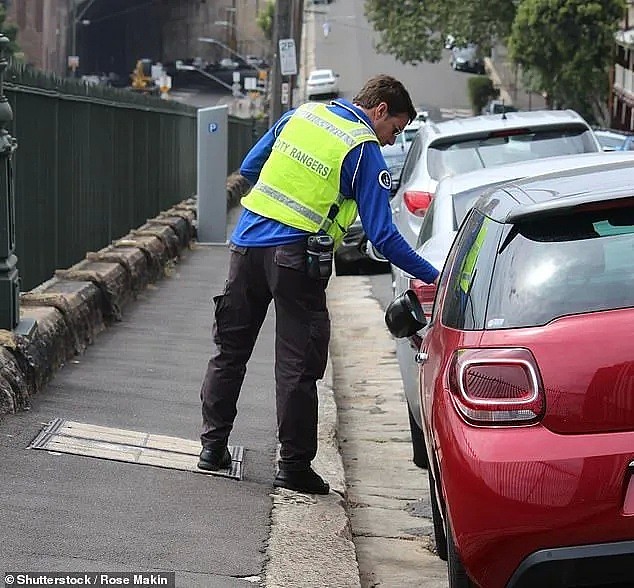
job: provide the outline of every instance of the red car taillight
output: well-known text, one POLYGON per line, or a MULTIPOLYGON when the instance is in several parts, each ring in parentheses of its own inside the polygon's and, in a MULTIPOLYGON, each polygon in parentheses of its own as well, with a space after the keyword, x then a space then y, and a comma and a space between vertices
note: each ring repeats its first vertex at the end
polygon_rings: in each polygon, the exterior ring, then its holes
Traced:
POLYGON ((433 193, 417 191, 406 191, 403 195, 403 199, 408 211, 416 216, 424 216, 430 205, 433 195, 433 193))
POLYGON ((448 377, 449 388, 457 409, 466 420, 475 424, 486 425, 523 425, 535 423, 542 418, 545 410, 545 396, 537 363, 529 350, 521 348, 483 348, 479 349, 460 349, 455 352, 451 362, 448 377))
POLYGON ((427 284, 419 279, 411 278, 409 282, 409 288, 414 291, 421 305, 426 318, 429 320, 431 317, 434 299, 436 292, 436 286, 433 284, 427 284))

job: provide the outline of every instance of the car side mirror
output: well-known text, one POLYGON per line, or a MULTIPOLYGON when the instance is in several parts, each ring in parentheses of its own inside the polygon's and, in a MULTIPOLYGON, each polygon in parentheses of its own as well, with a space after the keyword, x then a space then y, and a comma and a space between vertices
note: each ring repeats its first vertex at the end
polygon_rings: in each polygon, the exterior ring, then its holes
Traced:
POLYGON ((389 331, 395 338, 403 338, 410 337, 426 326, 427 322, 421 305, 414 291, 408 289, 393 300, 388 306, 385 312, 385 321, 389 331))

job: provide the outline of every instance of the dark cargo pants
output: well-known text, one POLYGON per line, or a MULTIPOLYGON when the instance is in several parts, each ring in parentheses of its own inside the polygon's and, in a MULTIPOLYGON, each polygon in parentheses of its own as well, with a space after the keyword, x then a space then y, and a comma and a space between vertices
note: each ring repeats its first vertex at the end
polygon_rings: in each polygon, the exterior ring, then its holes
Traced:
POLYGON ((279 466, 286 469, 306 469, 315 457, 317 449, 317 423, 318 407, 316 382, 325 372, 330 334, 330 320, 326 305, 325 284, 306 275, 306 243, 302 242, 273 247, 248 248, 232 245, 228 278, 223 293, 214 297, 215 309, 213 336, 216 349, 209 362, 201 391, 203 424, 201 442, 204 447, 214 448, 226 444, 237 412, 236 405, 251 354, 271 300, 275 306, 275 371, 278 436, 281 446, 279 466))

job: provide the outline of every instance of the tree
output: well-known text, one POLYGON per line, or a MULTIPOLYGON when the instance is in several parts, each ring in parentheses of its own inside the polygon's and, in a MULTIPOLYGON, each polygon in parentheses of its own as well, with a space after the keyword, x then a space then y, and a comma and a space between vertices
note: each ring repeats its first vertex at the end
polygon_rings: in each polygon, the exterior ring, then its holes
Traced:
POLYGON ((392 55, 404 63, 416 64, 422 61, 437 62, 441 57, 443 48, 447 35, 451 34, 455 39, 457 45, 464 45, 468 42, 476 43, 485 51, 499 38, 504 38, 509 34, 516 10, 518 0, 404 0, 389 2, 385 0, 365 0, 365 11, 367 18, 379 35, 378 50, 392 55))
POLYGON ((473 76, 468 79, 468 91, 473 114, 477 115, 481 114, 482 110, 490 100, 499 97, 499 90, 494 87, 491 79, 483 75, 479 75, 477 76, 473 76))
POLYGON ((6 10, 4 6, 0 6, 0 33, 5 35, 9 40, 10 42, 7 49, 8 56, 12 56, 18 52, 19 48, 16 42, 18 28, 15 24, 6 22, 6 10))
POLYGON ((264 8, 259 13, 257 16, 256 21, 258 25, 263 32, 266 39, 270 41, 272 40, 273 32, 273 26, 275 15, 275 0, 268 0, 264 8))
POLYGON ((549 105, 558 108, 574 108, 591 123, 602 121, 609 88, 609 69, 613 61, 614 36, 625 9, 625 0, 522 0, 512 27, 508 45, 511 57, 529 76, 534 89, 545 92, 549 105))

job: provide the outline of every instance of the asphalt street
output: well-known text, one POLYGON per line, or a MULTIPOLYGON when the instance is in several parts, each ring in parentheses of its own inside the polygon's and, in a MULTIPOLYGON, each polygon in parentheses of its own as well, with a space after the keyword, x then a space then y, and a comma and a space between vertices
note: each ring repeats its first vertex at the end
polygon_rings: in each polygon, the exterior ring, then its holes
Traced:
MULTIPOLYGON (((454 71, 449 64, 450 51, 444 51, 441 62, 435 63, 422 63, 415 65, 407 65, 397 61, 393 56, 378 53, 375 48, 377 37, 364 15, 364 0, 346 0, 312 7, 313 12, 307 18, 307 22, 313 24, 314 36, 314 58, 306 60, 315 68, 331 68, 340 74, 341 96, 351 99, 369 77, 383 72, 401 80, 408 89, 415 105, 441 110, 451 116, 455 110, 461 114, 470 112, 467 89, 468 74, 454 71), (328 36, 324 35, 324 23, 329 23, 328 36)), ((309 42, 305 50, 310 51, 312 46, 309 42)))

